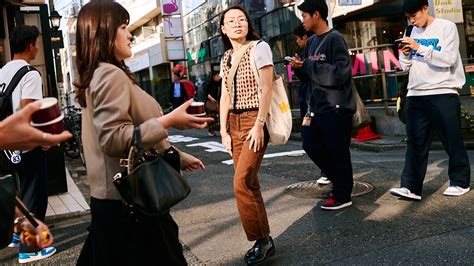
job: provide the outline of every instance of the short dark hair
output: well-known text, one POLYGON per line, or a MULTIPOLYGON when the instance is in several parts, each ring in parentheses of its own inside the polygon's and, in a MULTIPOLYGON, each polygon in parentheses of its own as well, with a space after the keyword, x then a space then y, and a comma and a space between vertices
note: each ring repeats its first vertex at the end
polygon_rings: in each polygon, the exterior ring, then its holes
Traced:
POLYGON ((31 44, 35 45, 36 41, 40 34, 37 27, 32 25, 19 25, 14 28, 10 35, 10 47, 11 51, 15 54, 23 52, 27 49, 28 45, 31 44))
POLYGON ((315 33, 311 31, 306 31, 302 23, 301 23, 293 30, 293 34, 301 38, 305 36, 309 37, 313 35, 315 33))
POLYGON ((402 8, 403 12, 409 14, 413 14, 421 10, 422 10, 425 5, 427 6, 429 5, 428 0, 404 0, 402 3, 402 8))
POLYGON ((304 12, 312 14, 318 11, 323 19, 327 21, 328 13, 328 7, 325 0, 305 0, 303 3, 298 6, 298 9, 304 12))

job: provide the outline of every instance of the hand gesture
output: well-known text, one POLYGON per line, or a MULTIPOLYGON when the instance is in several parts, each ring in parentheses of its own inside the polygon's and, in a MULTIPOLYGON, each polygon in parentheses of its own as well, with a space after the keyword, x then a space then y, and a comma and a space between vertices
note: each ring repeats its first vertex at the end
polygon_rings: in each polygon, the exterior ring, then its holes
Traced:
POLYGON ((21 233, 21 242, 27 245, 32 247, 36 247, 41 249, 50 246, 53 242, 53 238, 51 233, 48 227, 44 223, 37 219, 35 219, 38 225, 35 229, 33 226, 26 218, 24 221, 15 228, 15 232, 21 233))
POLYGON ((401 40, 404 45, 402 49, 403 54, 406 56, 407 56, 410 54, 411 50, 417 51, 419 49, 420 45, 420 44, 416 42, 413 38, 409 37, 403 37, 401 40))
POLYGON ((205 170, 205 166, 202 162, 202 161, 195 157, 191 155, 180 151, 180 156, 184 157, 183 158, 183 162, 182 169, 183 170, 187 172, 191 172, 200 168, 203 170, 205 170))
POLYGON ((255 151, 253 152, 258 152, 264 145, 264 135, 263 126, 255 125, 254 126, 250 131, 246 139, 246 140, 250 140, 249 148, 250 150, 252 149, 255 151))
POLYGON ((305 61, 301 59, 298 55, 299 54, 295 54, 294 59, 295 60, 290 61, 290 66, 291 64, 292 68, 299 69, 301 69, 304 62, 305 61))
POLYGON ((188 107, 192 104, 193 100, 191 99, 178 107, 171 112, 159 118, 158 118, 161 122, 165 128, 172 127, 182 130, 191 128, 202 129, 206 127, 208 122, 209 123, 215 120, 209 117, 198 117, 187 113, 186 111, 188 107))
POLYGON ((31 115, 40 109, 41 103, 37 101, 29 104, 17 112, 0 122, 0 132, 1 138, 0 149, 29 150, 39 146, 45 147, 57 145, 57 144, 66 140, 72 137, 71 133, 65 131, 60 134, 52 134, 43 132, 31 126, 31 115))

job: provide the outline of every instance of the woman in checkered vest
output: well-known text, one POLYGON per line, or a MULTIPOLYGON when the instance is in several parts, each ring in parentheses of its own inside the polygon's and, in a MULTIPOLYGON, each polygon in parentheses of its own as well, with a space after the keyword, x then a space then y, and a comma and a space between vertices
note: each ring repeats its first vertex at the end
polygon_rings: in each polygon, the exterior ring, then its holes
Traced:
POLYGON ((263 200, 261 194, 259 180, 257 175, 269 140, 269 135, 265 125, 271 102, 273 70, 272 52, 268 44, 262 41, 250 22, 249 14, 242 8, 238 6, 234 6, 223 12, 220 21, 220 28, 223 41, 226 51, 221 60, 222 92, 220 102, 220 118, 222 143, 233 159, 234 165, 234 190, 241 221, 248 240, 255 241, 254 246, 245 254, 244 259, 248 264, 254 264, 262 262, 275 253, 275 247, 271 238, 267 216, 263 200), (257 78, 254 73, 253 66, 258 69, 257 78))

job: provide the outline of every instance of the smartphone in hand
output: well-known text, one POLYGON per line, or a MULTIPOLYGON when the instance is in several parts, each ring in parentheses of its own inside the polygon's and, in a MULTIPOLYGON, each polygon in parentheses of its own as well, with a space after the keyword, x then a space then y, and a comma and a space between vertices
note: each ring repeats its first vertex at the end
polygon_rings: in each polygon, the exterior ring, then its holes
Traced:
POLYGON ((401 48, 402 48, 406 45, 408 44, 402 41, 404 40, 400 38, 401 39, 397 39, 394 41, 396 45, 400 47, 401 48))
POLYGON ((284 59, 289 62, 293 61, 294 60, 296 59, 294 57, 286 56, 284 59))

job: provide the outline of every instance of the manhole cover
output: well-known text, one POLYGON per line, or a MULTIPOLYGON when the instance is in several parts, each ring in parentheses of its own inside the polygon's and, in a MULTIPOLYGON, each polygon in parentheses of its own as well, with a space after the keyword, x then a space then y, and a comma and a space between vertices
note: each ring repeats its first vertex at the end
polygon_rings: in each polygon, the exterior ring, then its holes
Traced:
MULTIPOLYGON (((326 194, 331 191, 332 185, 323 185, 317 184, 316 180, 312 180, 310 181, 306 181, 297 183, 290 185, 285 188, 285 192, 289 194, 297 197, 306 198, 322 198, 326 194)), ((372 191, 374 188, 372 185, 366 182, 354 181, 353 191, 351 196, 354 197, 366 194, 372 191)))

